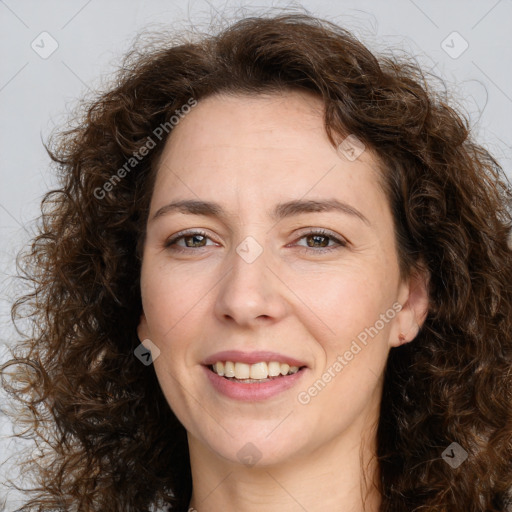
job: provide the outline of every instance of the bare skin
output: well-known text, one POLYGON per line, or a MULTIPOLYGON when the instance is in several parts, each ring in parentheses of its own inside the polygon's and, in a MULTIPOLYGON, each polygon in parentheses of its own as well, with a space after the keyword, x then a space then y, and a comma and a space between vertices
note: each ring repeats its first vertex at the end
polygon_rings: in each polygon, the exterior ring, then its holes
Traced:
POLYGON ((188 432, 193 482, 192 508, 199 512, 314 511, 377 512, 381 499, 376 485, 379 475, 374 459, 384 369, 390 348, 413 340, 427 315, 427 276, 416 274, 404 281, 400 277, 391 210, 379 184, 375 157, 368 149, 352 161, 330 144, 324 131, 321 100, 307 93, 291 92, 267 96, 213 96, 201 101, 173 130, 161 157, 151 205, 143 257, 141 283, 144 312, 137 330, 140 340, 149 339, 161 351, 153 365, 167 401, 188 432), (296 384, 272 397, 258 401, 237 400, 222 394, 211 385, 202 362, 215 352, 234 349, 245 351, 274 351, 304 362, 306 367, 296 384), (294 200, 333 200, 348 204, 352 212, 332 210, 300 212, 277 219, 270 215, 276 204, 294 200), (221 214, 201 214, 171 210, 154 217, 155 213, 170 202, 185 199, 215 202, 226 211, 221 214), (250 251, 262 251, 250 264, 236 250, 247 237, 252 237, 250 251), (185 229, 189 234, 166 247, 166 241, 185 229), (361 333, 373 326, 377 332, 363 343, 361 333), (325 386, 308 392, 320 378, 325 386))

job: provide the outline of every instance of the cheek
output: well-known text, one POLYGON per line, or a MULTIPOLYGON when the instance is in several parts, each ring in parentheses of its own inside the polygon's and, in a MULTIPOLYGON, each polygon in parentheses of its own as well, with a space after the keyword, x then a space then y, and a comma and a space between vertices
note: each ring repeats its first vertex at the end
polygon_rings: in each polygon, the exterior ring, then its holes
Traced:
POLYGON ((201 306, 213 285, 207 275, 200 271, 199 266, 195 269, 165 265, 152 265, 148 258, 147 266, 143 265, 141 277, 141 291, 144 310, 150 330, 155 342, 160 342, 165 346, 171 338, 176 337, 176 333, 186 329, 192 329, 197 323, 193 320, 201 311, 201 306))
MULTIPOLYGON (((342 349, 368 327, 373 326, 380 316, 390 309, 393 303, 395 286, 391 276, 377 265, 358 265, 354 264, 318 272, 309 276, 303 274, 287 281, 298 297, 302 298, 309 311, 302 319, 310 318, 309 326, 317 340, 323 345, 325 350, 334 351, 342 349)), ((385 328, 379 329, 385 331, 389 327, 387 322, 385 328)))
POLYGON ((322 355, 317 358, 310 381, 306 383, 298 398, 300 404, 309 403, 319 414, 312 414, 311 419, 315 428, 324 429, 326 422, 330 424, 329 429, 333 434, 341 429, 346 428, 363 409, 373 402, 379 383, 379 378, 385 367, 389 350, 387 337, 395 315, 393 290, 384 274, 377 271, 373 272, 368 269, 364 273, 361 268, 356 271, 344 273, 323 282, 309 282, 311 308, 318 312, 318 318, 312 331, 322 355), (334 418, 332 414, 333 408, 344 413, 334 418))
POLYGON ((189 411, 194 404, 189 404, 190 396, 184 391, 183 384, 190 379, 190 371, 195 362, 190 358, 189 340, 201 338, 201 318, 204 318, 204 313, 201 309, 205 303, 204 299, 211 287, 201 273, 189 271, 151 262, 149 257, 144 262, 141 275, 141 289, 143 305, 147 323, 153 341, 160 351, 158 358, 154 362, 154 369, 161 388, 171 408, 182 422, 187 421, 189 411))

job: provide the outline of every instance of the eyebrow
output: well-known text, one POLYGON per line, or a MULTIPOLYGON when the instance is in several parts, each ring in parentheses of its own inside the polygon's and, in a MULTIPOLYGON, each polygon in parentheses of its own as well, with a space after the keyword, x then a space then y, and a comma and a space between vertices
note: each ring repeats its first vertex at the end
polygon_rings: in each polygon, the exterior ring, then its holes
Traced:
MULTIPOLYGON (((322 200, 293 200, 286 202, 277 204, 269 213, 270 218, 275 221, 279 221, 285 218, 306 213, 319 212, 335 211, 355 217, 359 219, 368 225, 372 225, 369 221, 359 210, 348 204, 334 198, 322 200)), ((170 213, 177 212, 185 214, 200 215, 218 217, 227 217, 227 212, 217 203, 199 200, 179 200, 170 203, 162 207, 152 216, 151 221, 170 213)))

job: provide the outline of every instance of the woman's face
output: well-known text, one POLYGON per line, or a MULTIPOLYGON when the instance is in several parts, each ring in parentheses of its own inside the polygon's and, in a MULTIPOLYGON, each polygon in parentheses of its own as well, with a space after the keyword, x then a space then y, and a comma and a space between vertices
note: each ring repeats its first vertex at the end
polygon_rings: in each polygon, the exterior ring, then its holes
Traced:
POLYGON ((270 464, 312 454, 314 450, 353 436, 360 436, 378 421, 383 372, 390 347, 398 344, 399 333, 404 333, 408 342, 417 334, 418 306, 426 303, 411 281, 400 281, 391 210, 380 186, 375 157, 356 145, 335 148, 329 143, 323 125, 322 101, 307 93, 290 92, 282 95, 260 96, 213 96, 199 102, 174 129, 161 156, 151 204, 143 256, 141 287, 144 312, 138 330, 141 341, 149 338, 155 347, 154 369, 169 404, 189 433, 189 442, 203 452, 235 462, 270 464))

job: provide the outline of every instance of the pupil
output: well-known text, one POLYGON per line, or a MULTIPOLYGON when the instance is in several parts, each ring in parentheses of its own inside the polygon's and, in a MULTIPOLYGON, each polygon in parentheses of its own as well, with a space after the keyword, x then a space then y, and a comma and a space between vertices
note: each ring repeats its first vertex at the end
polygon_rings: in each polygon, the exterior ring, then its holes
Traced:
MULTIPOLYGON (((203 241, 205 237, 202 235, 194 235, 189 237, 188 236, 188 240, 198 241, 196 240, 200 239, 199 242, 203 241)), ((198 246, 194 244, 196 243, 195 242, 191 242, 195 245, 192 246, 198 246)))
POLYGON ((327 246, 327 237, 323 235, 312 235, 311 234, 310 239, 314 240, 312 244, 307 243, 311 248, 311 246, 315 246, 318 247, 318 245, 314 245, 316 240, 317 243, 320 240, 318 239, 323 239, 323 242, 320 242, 320 246, 323 247, 327 246))

